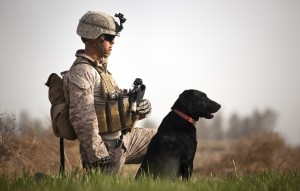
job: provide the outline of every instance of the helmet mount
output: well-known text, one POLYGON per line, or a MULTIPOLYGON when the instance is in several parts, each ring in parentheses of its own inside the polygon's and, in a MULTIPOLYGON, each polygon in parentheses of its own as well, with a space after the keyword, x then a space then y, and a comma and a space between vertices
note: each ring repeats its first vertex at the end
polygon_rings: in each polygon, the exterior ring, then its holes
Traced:
POLYGON ((116 32, 118 33, 122 31, 123 29, 123 23, 125 23, 126 19, 122 13, 119 13, 114 15, 116 16, 114 17, 118 17, 120 22, 120 25, 118 25, 117 21, 116 23, 116 32))

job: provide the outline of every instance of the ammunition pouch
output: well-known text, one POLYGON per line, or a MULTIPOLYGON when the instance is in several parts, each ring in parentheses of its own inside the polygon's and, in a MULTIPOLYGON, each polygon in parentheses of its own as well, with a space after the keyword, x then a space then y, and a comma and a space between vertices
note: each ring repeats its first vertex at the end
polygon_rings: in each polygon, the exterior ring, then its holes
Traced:
POLYGON ((120 131, 131 128, 132 123, 128 97, 123 95, 119 95, 117 100, 115 102, 114 100, 110 101, 102 101, 96 102, 95 100, 95 109, 98 121, 99 133, 110 133, 120 131))

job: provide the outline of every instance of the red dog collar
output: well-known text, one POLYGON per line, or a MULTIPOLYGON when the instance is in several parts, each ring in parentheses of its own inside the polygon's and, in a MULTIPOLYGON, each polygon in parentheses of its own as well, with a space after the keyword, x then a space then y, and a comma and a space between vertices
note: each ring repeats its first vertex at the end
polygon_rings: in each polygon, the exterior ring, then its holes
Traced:
POLYGON ((198 122, 184 113, 176 109, 173 109, 173 111, 186 120, 194 125, 198 122))

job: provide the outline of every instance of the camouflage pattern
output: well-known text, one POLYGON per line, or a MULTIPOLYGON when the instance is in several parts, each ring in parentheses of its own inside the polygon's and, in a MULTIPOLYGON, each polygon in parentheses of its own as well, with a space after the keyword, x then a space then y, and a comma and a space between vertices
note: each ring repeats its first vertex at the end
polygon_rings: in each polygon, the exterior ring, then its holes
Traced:
POLYGON ((64 78, 64 82, 68 87, 69 107, 69 111, 70 119, 82 148, 81 153, 82 159, 91 163, 97 162, 101 158, 109 155, 103 141, 99 133, 97 117, 95 112, 94 101, 94 97, 95 89, 100 89, 100 76, 93 66, 86 64, 78 64, 70 68, 69 72, 65 74, 64 78))
POLYGON ((140 164, 142 161, 146 153, 148 146, 149 143, 151 139, 157 131, 156 129, 139 128, 135 128, 132 132, 128 132, 127 134, 123 135, 123 140, 122 138, 123 143, 120 146, 116 147, 113 146, 111 147, 108 146, 108 151, 110 155, 111 159, 111 163, 108 170, 113 173, 120 174, 124 164, 140 164))
POLYGON ((148 145, 150 141, 157 131, 157 129, 141 128, 135 128, 133 131, 123 136, 124 144, 125 149, 126 149, 125 155, 126 161, 125 159, 125 164, 137 164, 141 163, 147 150, 148 145))
MULTIPOLYGON (((109 155, 111 159, 111 163, 109 166, 109 172, 120 173, 124 164, 137 164, 141 162, 146 152, 148 144, 153 136, 156 132, 156 129, 135 128, 131 131, 122 136, 120 131, 112 133, 100 134, 99 136, 99 131, 97 118, 95 110, 94 102, 100 101, 103 96, 103 92, 101 92, 101 78, 97 70, 93 66, 86 64, 75 64, 78 62, 90 62, 91 64, 96 63, 91 58, 83 54, 83 50, 79 50, 76 54, 77 58, 69 72, 66 73, 64 77, 64 83, 67 90, 66 97, 69 104, 70 119, 80 143, 80 153, 84 166, 92 166, 92 164, 109 155), (115 139, 121 139, 121 145, 112 144, 115 139)), ((141 106, 150 105, 150 102, 141 106)))
POLYGON ((105 13, 99 12, 94 12, 90 11, 85 14, 82 17, 79 22, 77 29, 77 34, 82 37, 84 38, 91 39, 95 39, 101 35, 102 34, 118 35, 117 29, 116 22, 113 17, 105 13))

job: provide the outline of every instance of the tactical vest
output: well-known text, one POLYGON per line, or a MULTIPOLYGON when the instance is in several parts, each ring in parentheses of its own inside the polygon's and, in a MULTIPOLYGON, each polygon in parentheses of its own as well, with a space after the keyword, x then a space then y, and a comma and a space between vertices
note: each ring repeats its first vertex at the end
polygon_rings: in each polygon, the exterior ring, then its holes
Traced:
POLYGON ((127 92, 121 91, 117 85, 111 74, 109 72, 105 72, 101 67, 95 67, 90 61, 83 58, 79 58, 74 62, 73 66, 80 64, 85 64, 92 65, 96 69, 100 76, 101 80, 100 84, 101 90, 101 95, 100 100, 94 102, 95 109, 98 122, 99 133, 102 134, 111 133, 119 131, 126 131, 132 127, 132 118, 130 110, 130 105, 128 96, 127 92))
POLYGON ((98 121, 99 133, 109 133, 127 129, 131 128, 132 123, 131 116, 129 100, 128 95, 120 90, 116 84, 111 74, 102 72, 100 73, 101 81, 101 88, 102 96, 101 101, 95 101, 95 109, 98 121))

